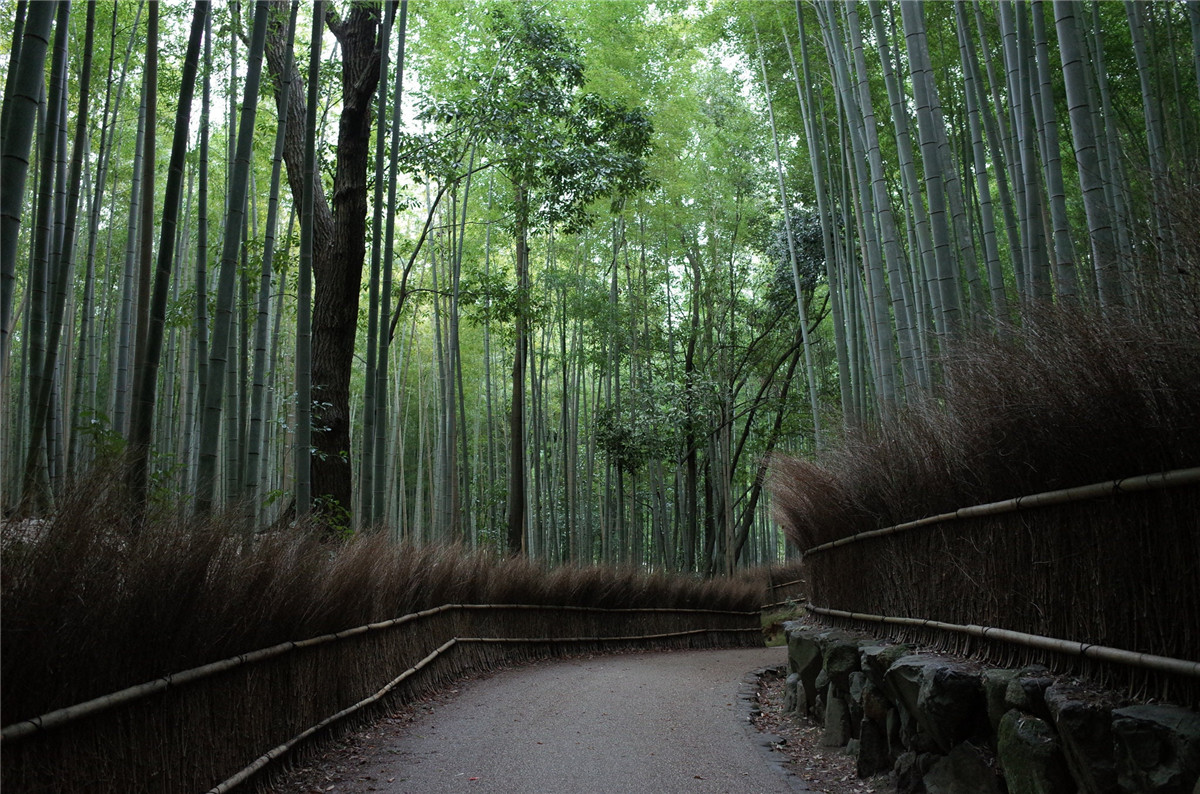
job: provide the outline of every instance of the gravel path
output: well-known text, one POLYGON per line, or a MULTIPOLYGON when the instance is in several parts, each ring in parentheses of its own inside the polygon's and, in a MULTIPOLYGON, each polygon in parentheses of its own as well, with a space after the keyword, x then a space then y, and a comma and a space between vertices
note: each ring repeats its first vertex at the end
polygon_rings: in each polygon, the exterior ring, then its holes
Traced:
POLYGON ((302 787, 283 790, 420 794, 476 791, 508 794, 608 792, 787 794, 806 790, 795 777, 786 776, 764 739, 748 721, 749 697, 755 689, 742 684, 752 670, 785 663, 783 647, 631 654, 570 659, 529 665, 466 683, 454 697, 427 702, 404 718, 382 723, 354 753, 351 764, 327 786, 309 777, 302 787))

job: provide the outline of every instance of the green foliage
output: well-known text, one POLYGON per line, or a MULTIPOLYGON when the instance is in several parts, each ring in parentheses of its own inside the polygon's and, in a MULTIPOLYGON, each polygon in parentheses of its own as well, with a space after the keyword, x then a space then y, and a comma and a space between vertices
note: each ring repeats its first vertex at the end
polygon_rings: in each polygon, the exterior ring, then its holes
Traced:
POLYGON ((669 460, 675 457, 678 431, 683 418, 678 397, 670 384, 639 390, 631 395, 624 395, 627 403, 619 409, 615 406, 606 406, 598 410, 593 425, 597 446, 613 464, 628 473, 635 472, 652 460, 669 460))
POLYGON ((583 91, 584 67, 578 48, 562 28, 544 12, 524 3, 513 6, 498 3, 488 11, 488 31, 501 55, 496 62, 475 64, 460 82, 440 94, 423 96, 420 118, 438 125, 437 132, 406 138, 406 162, 417 171, 450 180, 462 178, 466 151, 483 144, 485 161, 495 164, 518 192, 510 200, 509 230, 562 227, 568 232, 581 230, 591 224, 590 205, 600 197, 612 194, 615 207, 625 198, 652 185, 644 163, 651 146, 652 127, 646 113, 583 91))
POLYGON ((89 444, 95 455, 98 465, 102 466, 115 463, 123 455, 127 445, 124 435, 113 428, 109 417, 99 410, 89 409, 82 412, 81 419, 82 423, 74 429, 89 439, 89 444))
MULTIPOLYGON (((792 211, 790 219, 794 248, 801 279, 801 288, 805 291, 810 291, 826 278, 826 265, 821 220, 816 211, 812 209, 792 211)), ((772 294, 783 290, 783 284, 792 285, 794 281, 786 230, 787 226, 781 218, 774 227, 772 236, 766 246, 764 253, 775 266, 777 287, 772 288, 772 294)), ((794 302, 794 288, 791 296, 794 302)))

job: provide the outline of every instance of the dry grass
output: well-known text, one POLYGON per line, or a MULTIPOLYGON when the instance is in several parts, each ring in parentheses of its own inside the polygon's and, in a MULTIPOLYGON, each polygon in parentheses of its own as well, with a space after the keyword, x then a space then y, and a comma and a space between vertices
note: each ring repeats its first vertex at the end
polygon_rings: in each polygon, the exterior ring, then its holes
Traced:
MULTIPOLYGON (((774 461, 777 514, 794 543, 805 549, 851 534, 1019 496, 1200 465, 1200 291, 1180 289, 1171 294, 1140 298, 1138 312, 1102 317, 1083 309, 1047 308, 995 336, 965 340, 944 359, 945 389, 909 406, 894 424, 854 435, 816 463, 787 459, 774 461)), ((1200 614, 1200 583, 1193 568, 1200 557, 1200 487, 1188 486, 929 526, 811 554, 806 563, 813 603, 849 611, 991 626, 1183 659, 1200 658, 1200 631, 1176 616, 1200 614)), ((1200 698, 1200 687, 1191 682, 1035 655, 1040 662, 1097 676, 1110 683, 1190 703, 1200 698)), ((905 638, 976 654, 999 664, 1027 661, 1030 653, 999 644, 910 631, 905 638)))
POLYGON ((273 533, 246 546, 228 532, 238 513, 203 523, 167 517, 138 532, 129 522, 118 489, 109 486, 122 480, 109 472, 94 477, 75 490, 35 538, 13 526, 5 527, 2 567, 3 622, 0 626, 3 724, 8 724, 168 674, 282 642, 318 636, 448 603, 512 603, 623 607, 696 607, 753 611, 763 602, 762 584, 643 573, 634 569, 583 567, 549 570, 523 559, 498 559, 456 547, 397 547, 381 535, 361 535, 341 545, 324 541, 317 532, 273 533))
POLYGON ((937 394, 912 402, 893 424, 849 434, 842 445, 815 462, 783 458, 774 460, 773 479, 777 517, 801 549, 836 538, 973 505, 1029 494, 1196 465, 1200 460, 1200 290, 1181 290, 1173 295, 1142 300, 1140 312, 1103 317, 1084 309, 1047 307, 1027 318, 1022 327, 1006 327, 999 334, 963 340, 944 358, 945 387, 937 394))

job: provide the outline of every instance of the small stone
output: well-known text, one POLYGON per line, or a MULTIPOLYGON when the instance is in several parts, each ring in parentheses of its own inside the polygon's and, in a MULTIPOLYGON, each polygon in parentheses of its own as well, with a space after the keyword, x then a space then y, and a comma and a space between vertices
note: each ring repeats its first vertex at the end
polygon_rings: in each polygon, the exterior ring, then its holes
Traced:
POLYGON ((850 711, 851 723, 855 730, 854 734, 857 738, 857 727, 863 716, 863 697, 864 687, 871 686, 865 675, 860 670, 849 674, 849 689, 847 699, 847 704, 850 711))
POLYGON ((865 681, 860 694, 863 718, 871 720, 881 727, 885 727, 887 718, 888 710, 892 708, 892 704, 887 700, 882 691, 869 681, 865 681))
POLYGON ((897 794, 917 794, 924 791, 923 775, 920 773, 916 753, 912 751, 908 751, 899 755, 894 766, 894 774, 896 781, 896 788, 897 794))

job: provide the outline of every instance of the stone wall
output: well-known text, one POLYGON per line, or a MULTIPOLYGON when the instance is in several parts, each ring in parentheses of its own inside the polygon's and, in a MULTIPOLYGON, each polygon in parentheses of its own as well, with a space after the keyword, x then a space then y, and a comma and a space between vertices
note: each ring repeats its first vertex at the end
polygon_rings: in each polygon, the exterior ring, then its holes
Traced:
POLYGON ((856 757, 859 777, 888 774, 901 794, 1076 794, 1200 794, 1200 713, 1172 705, 1136 704, 1038 666, 1016 669, 987 668, 961 659, 919 652, 912 645, 891 643, 842 630, 788 625, 788 672, 785 708, 798 715, 808 714, 824 727, 823 745, 845 748, 856 757))

